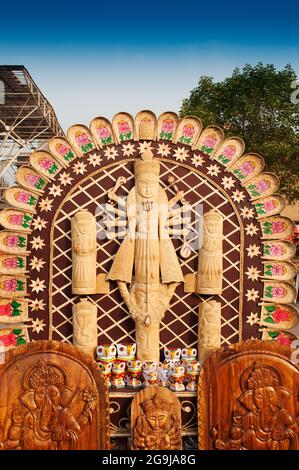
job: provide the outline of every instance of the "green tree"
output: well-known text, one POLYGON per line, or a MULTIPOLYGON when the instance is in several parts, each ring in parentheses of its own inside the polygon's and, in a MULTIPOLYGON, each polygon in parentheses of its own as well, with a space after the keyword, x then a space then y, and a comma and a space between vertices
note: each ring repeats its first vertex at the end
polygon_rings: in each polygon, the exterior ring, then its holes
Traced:
POLYGON ((293 104, 291 100, 292 89, 291 85, 296 79, 296 73, 289 64, 282 70, 278 70, 272 65, 265 65, 259 63, 255 66, 247 65, 241 70, 237 67, 231 76, 220 82, 215 82, 212 77, 204 76, 200 77, 197 87, 191 91, 189 98, 183 100, 180 112, 181 116, 192 114, 201 118, 206 126, 216 124, 226 129, 226 135, 234 135, 242 137, 246 144, 246 151, 256 152, 262 155, 266 162, 266 170, 275 172, 281 177, 281 191, 286 197, 288 202, 295 203, 299 198, 299 104, 293 104))

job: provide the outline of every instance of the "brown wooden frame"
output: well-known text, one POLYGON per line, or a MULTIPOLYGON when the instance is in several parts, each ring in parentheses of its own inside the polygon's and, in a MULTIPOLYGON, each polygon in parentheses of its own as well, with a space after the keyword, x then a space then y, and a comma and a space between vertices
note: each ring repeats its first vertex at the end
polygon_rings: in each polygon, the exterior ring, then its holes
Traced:
MULTIPOLYGON (((293 399, 297 401, 297 416, 295 416, 298 424, 298 415, 299 405, 298 401, 299 383, 299 368, 290 361, 291 351, 289 347, 280 345, 276 342, 257 340, 249 340, 223 347, 211 355, 204 365, 199 376, 198 389, 198 448, 202 450, 210 450, 215 449, 214 443, 216 430, 218 423, 216 420, 221 416, 222 406, 226 399, 231 400, 232 403, 237 401, 238 395, 229 379, 225 383, 216 378, 220 368, 229 363, 236 363, 241 357, 243 362, 246 358, 246 367, 251 367, 256 362, 271 361, 271 365, 281 367, 289 368, 290 372, 294 369, 295 381, 292 383, 293 387, 293 399), (221 407, 217 407, 217 394, 220 386, 222 392, 218 396, 222 396, 221 407), (297 397, 295 399, 295 393, 297 393, 297 397)), ((298 435, 297 444, 299 439, 298 435)))
MULTIPOLYGON (((43 359, 43 356, 47 357, 47 354, 56 354, 65 358, 69 359, 70 367, 72 366, 72 362, 76 362, 80 367, 84 368, 98 392, 98 404, 95 409, 96 411, 96 426, 98 430, 97 437, 97 447, 99 450, 106 449, 110 449, 110 430, 109 407, 109 401, 108 390, 101 375, 101 372, 97 364, 92 358, 75 347, 66 343, 55 341, 42 340, 29 343, 15 348, 5 353, 5 361, 0 367, 0 380, 9 368, 21 359, 32 355, 36 356, 36 360, 43 359)), ((1 411, 1 402, 0 409, 1 411)))

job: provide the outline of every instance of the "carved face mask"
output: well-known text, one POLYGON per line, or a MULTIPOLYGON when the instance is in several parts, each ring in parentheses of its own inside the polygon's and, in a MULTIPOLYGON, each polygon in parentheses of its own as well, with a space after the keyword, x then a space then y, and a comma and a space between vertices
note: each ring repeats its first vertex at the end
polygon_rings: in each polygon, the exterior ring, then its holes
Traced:
POLYGON ((157 196, 159 187, 159 182, 158 178, 154 175, 148 173, 144 173, 137 178, 137 188, 138 192, 142 197, 147 199, 154 198, 157 196))
POLYGON ((160 431, 164 429, 165 427, 166 421, 167 423, 168 413, 165 411, 160 409, 156 409, 151 412, 151 413, 147 415, 147 420, 151 428, 155 431, 160 431))

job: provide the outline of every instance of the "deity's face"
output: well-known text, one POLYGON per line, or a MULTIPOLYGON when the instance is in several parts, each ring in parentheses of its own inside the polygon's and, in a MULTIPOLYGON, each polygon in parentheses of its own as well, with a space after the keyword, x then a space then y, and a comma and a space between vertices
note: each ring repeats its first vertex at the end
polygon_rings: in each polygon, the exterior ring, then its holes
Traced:
POLYGON ((87 234, 89 231, 89 224, 85 222, 85 223, 81 221, 77 223, 77 227, 80 233, 83 234, 87 234))
POLYGON ((49 401, 55 406, 57 406, 60 402, 60 394, 59 390, 56 385, 50 384, 46 386, 40 386, 36 388, 34 395, 34 400, 36 404, 37 407, 41 409, 42 408, 47 404, 45 403, 49 401))
POLYGON ((90 326, 93 316, 94 315, 91 315, 89 311, 87 311, 81 310, 76 317, 76 321, 79 329, 80 331, 80 342, 81 344, 88 343, 90 339, 90 338, 94 338, 90 330, 90 326))
POLYGON ((136 178, 137 182, 137 188, 139 195, 144 198, 149 199, 155 198, 157 196, 159 187, 159 178, 156 176, 152 174, 148 173, 144 173, 142 174, 136 178))
POLYGON ((253 401, 258 410, 261 410, 265 412, 270 411, 272 411, 277 405, 277 401, 278 399, 277 394, 273 386, 261 386, 256 388, 255 387, 253 394, 253 401))
POLYGON ((151 428, 155 431, 160 431, 164 429, 168 418, 168 413, 164 410, 158 408, 152 411, 146 415, 147 420, 151 428))
POLYGON ((214 220, 210 221, 209 222, 207 228, 208 232, 212 234, 214 234, 218 233, 219 229, 219 225, 218 221, 212 221, 214 220))

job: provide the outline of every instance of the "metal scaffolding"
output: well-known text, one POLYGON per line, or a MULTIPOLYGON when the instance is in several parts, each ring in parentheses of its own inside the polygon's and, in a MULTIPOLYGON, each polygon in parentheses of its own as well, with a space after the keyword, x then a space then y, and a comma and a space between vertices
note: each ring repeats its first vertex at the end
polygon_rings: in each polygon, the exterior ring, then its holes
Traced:
POLYGON ((55 135, 64 135, 63 131, 58 121, 53 108, 41 92, 24 66, 0 66, 0 171, 0 205, 3 204, 2 196, 4 188, 13 184, 15 180, 15 173, 18 167, 23 164, 28 160, 28 155, 34 150, 44 147, 48 139, 55 135))

